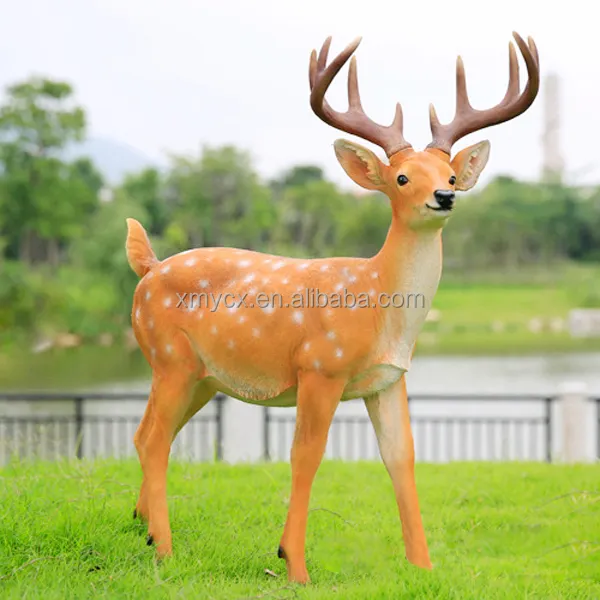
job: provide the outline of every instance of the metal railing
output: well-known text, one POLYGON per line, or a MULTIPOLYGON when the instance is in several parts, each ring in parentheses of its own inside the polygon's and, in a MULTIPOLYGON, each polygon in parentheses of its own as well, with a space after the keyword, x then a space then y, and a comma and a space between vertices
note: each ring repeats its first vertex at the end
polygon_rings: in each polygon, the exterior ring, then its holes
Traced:
MULTIPOLYGON (((553 405, 555 398, 535 395, 411 395, 409 399, 416 460, 427 461, 476 460, 516 460, 551 461, 553 444, 553 405), (532 415, 507 415, 473 413, 467 409, 477 401, 479 411, 490 409, 499 404, 533 404, 532 415), (419 405, 425 406, 436 404, 443 410, 444 404, 456 407, 463 403, 463 414, 421 414, 414 409, 419 405)), ((378 452, 376 439, 369 417, 365 416, 349 415, 336 415, 331 427, 326 455, 330 458, 352 460, 359 458, 373 458, 378 452)), ((295 414, 273 414, 273 409, 265 408, 263 413, 264 425, 264 460, 281 460, 291 443, 295 421, 295 414)))
MULTIPOLYGON (((551 461, 554 441, 554 397, 530 395, 411 395, 409 399, 417 461, 484 460, 518 460, 551 461), (503 405, 503 412, 499 414, 493 410, 503 405)), ((92 458, 100 456, 122 457, 135 456, 133 437, 148 399, 147 393, 0 393, 0 441, 0 465, 12 455, 43 459, 63 457, 92 458), (28 403, 26 411, 20 410, 28 403)), ((173 446, 172 455, 193 460, 222 460, 226 445, 223 409, 226 398, 220 395, 194 417, 180 433, 173 446)), ((367 414, 346 414, 341 410, 334 416, 325 457, 346 460, 379 459, 376 437, 367 414)), ((254 433, 262 438, 262 459, 267 460, 288 460, 295 424, 295 409, 262 409, 262 430, 254 433)), ((593 398, 596 405, 597 455, 600 459, 600 398, 593 398)), ((342 404, 357 406, 355 401, 342 404)))
MULTIPOLYGON (((0 414, 0 464, 4 463, 11 454, 29 458, 39 457, 44 459, 63 457, 92 458, 100 456, 123 457, 137 455, 133 443, 133 437, 148 399, 148 393, 131 392, 127 393, 0 393, 0 401, 6 401, 10 409, 17 409, 28 401, 35 414, 25 414, 18 410, 11 410, 11 414, 0 414), (113 405, 120 402, 128 403, 127 410, 113 405), (108 412, 97 412, 99 406, 108 412)), ((182 455, 193 460, 221 460, 223 456, 223 395, 216 395, 212 411, 206 410, 194 416, 180 433, 173 446, 172 455, 182 455)))

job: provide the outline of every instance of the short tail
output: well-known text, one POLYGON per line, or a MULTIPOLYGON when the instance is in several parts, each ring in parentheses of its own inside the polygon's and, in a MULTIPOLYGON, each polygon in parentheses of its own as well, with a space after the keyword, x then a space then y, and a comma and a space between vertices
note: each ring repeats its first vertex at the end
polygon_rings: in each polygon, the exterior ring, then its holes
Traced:
POLYGON ((151 268, 159 262, 152 248, 146 232, 141 224, 136 220, 132 218, 126 219, 128 231, 125 247, 128 261, 132 269, 140 278, 146 275, 151 268))

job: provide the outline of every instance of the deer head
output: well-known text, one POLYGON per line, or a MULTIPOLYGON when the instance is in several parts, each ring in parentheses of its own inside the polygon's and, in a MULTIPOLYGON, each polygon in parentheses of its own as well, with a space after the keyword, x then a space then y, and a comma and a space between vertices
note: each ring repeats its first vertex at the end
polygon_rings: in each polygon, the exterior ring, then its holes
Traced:
POLYGON ((311 92, 310 103, 316 115, 331 126, 369 141, 381 147, 389 158, 389 165, 382 162, 374 153, 360 145, 344 139, 337 140, 334 145, 337 158, 348 175, 362 188, 381 191, 389 197, 395 219, 414 229, 425 227, 442 228, 454 208, 455 192, 469 190, 475 185, 489 158, 490 143, 486 140, 465 148, 451 158, 451 147, 461 138, 472 132, 513 119, 527 110, 534 101, 539 89, 539 57, 534 41, 530 38, 526 42, 516 33, 512 33, 524 58, 528 73, 528 81, 521 95, 519 83, 519 66, 514 44, 509 44, 509 84, 504 98, 498 105, 484 111, 472 108, 467 94, 465 72, 462 59, 458 56, 456 73, 457 93, 455 118, 449 124, 441 125, 434 107, 430 104, 430 119, 432 141, 423 152, 416 152, 403 136, 403 117, 401 105, 397 104, 394 120, 390 126, 382 126, 369 119, 362 108, 358 86, 356 56, 351 57, 348 79, 349 109, 344 113, 334 111, 325 99, 325 94, 334 78, 359 45, 361 38, 356 39, 327 66, 327 59, 332 37, 327 38, 318 55, 314 49, 311 55, 309 74, 311 92))

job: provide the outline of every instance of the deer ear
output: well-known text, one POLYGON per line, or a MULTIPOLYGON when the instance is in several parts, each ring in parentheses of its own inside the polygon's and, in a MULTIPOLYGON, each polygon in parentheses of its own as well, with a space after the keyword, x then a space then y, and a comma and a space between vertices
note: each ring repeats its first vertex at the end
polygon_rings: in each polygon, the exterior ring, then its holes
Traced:
POLYGON ((337 159, 345 171, 355 183, 364 188, 371 190, 378 190, 385 184, 382 175, 385 166, 374 153, 358 144, 343 139, 339 139, 334 142, 334 147, 337 159))
POLYGON ((488 162, 490 150, 490 142, 486 140, 468 147, 460 151, 451 161, 451 165, 456 175, 455 189, 461 191, 466 191, 472 188, 476 184, 481 173, 488 162))

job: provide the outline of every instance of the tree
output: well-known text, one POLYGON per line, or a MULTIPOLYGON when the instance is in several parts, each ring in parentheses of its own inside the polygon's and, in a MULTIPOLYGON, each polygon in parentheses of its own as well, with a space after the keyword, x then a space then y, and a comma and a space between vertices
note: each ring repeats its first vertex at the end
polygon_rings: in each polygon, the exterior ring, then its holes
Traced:
POLYGON ((334 184, 326 181, 309 179, 303 183, 284 188, 278 206, 278 224, 274 237, 278 250, 282 253, 311 257, 317 257, 331 255, 339 236, 340 222, 350 205, 347 197, 338 190, 334 184))
POLYGON ((267 233, 274 223, 276 216, 269 189, 261 184, 253 168, 249 154, 230 146, 218 148, 205 147, 199 159, 186 157, 172 157, 173 167, 167 183, 167 199, 174 207, 173 219, 178 232, 185 232, 188 246, 239 246, 249 248, 263 248, 268 242, 267 233))
POLYGON ((144 224, 151 235, 162 235, 169 223, 172 211, 166 198, 165 195, 163 178, 158 170, 154 168, 147 168, 139 173, 131 174, 126 177, 121 187, 127 196, 135 201, 144 208, 148 215, 148 222, 144 224))
POLYGON ((271 182, 271 187, 274 191, 279 192, 283 191, 285 188, 303 185, 313 181, 324 181, 325 179, 322 168, 314 165, 299 165, 293 167, 286 171, 279 177, 271 182))
POLYGON ((40 78, 31 79, 8 87, 6 102, 0 108, 0 160, 2 175, 0 182, 0 202, 3 212, 2 236, 6 238, 8 257, 17 257, 26 263, 49 261, 55 263, 58 259, 60 245, 74 238, 81 232, 82 220, 97 204, 97 193, 101 185, 101 178, 89 160, 81 159, 69 165, 60 159, 60 151, 68 143, 83 138, 85 131, 85 115, 83 109, 71 104, 73 89, 68 83, 40 78))

